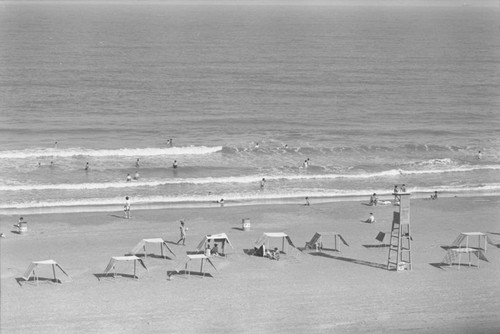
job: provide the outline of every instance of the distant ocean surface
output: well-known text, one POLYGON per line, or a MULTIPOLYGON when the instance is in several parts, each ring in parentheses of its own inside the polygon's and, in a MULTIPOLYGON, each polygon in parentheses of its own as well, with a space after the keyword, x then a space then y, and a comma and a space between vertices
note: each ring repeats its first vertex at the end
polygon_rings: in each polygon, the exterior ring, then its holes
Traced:
POLYGON ((391 7, 178 5, 90 4, 15 4, 0 4, 0 213, 20 213, 41 210, 72 211, 121 209, 125 196, 130 196, 133 207, 217 206, 215 202, 223 197, 228 205, 296 201, 308 196, 313 201, 377 194, 389 197, 395 184, 405 183, 409 192, 428 197, 432 191, 460 196, 500 194, 500 17, 499 8, 449 7, 391 7), (139 172, 139 180, 126 183, 126 176, 139 172), (307 168, 301 167, 306 158, 311 160, 307 168), (267 180, 263 189, 259 183, 262 178, 267 180), (180 167, 171 168, 175 159, 180 167))

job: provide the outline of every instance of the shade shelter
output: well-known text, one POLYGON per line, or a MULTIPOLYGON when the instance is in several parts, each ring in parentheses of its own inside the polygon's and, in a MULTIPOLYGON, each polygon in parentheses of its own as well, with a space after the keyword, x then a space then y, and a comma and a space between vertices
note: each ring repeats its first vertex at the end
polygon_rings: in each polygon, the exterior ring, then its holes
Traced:
POLYGON ((57 280, 56 271, 56 266, 61 271, 68 277, 70 277, 57 262, 51 259, 48 260, 36 261, 31 262, 31 263, 26 270, 23 276, 22 277, 23 280, 28 281, 33 276, 35 280, 36 284, 38 284, 39 278, 39 276, 36 271, 38 267, 38 266, 45 265, 52 266, 53 281, 56 283, 62 283, 62 281, 58 279, 57 280))
POLYGON ((175 256, 175 254, 168 245, 162 238, 152 238, 148 239, 142 239, 130 252, 131 255, 135 255, 139 253, 142 249, 146 258, 147 256, 146 245, 151 244, 156 244, 160 246, 161 254, 162 258, 167 258, 164 254, 164 247, 167 249, 175 256))
POLYGON ((276 245, 277 244, 281 244, 281 251, 286 254, 288 250, 288 246, 292 246, 292 249, 297 249, 288 235, 282 232, 265 232, 254 244, 254 254, 258 255, 265 256, 267 249, 276 245))
POLYGON ((459 248, 472 248, 485 251, 486 253, 487 247, 487 243, 494 245, 494 244, 486 234, 481 232, 461 232, 457 238, 453 241, 452 246, 459 248))
POLYGON ((335 232, 316 232, 309 242, 306 242, 305 249, 314 249, 317 251, 328 250, 332 250, 340 252, 340 247, 342 242, 345 246, 349 246, 343 237, 339 233, 335 232), (333 248, 327 248, 330 243, 333 248), (327 247, 324 246, 326 242, 327 247))
POLYGON ((186 272, 190 275, 191 274, 190 265, 193 259, 194 260, 201 260, 200 273, 202 273, 203 277, 205 276, 205 271, 204 273, 203 268, 204 262, 207 262, 212 265, 212 266, 217 272, 217 269, 213 263, 210 259, 210 256, 203 254, 187 254, 187 259, 185 264, 185 268, 186 272))
POLYGON ((225 248, 226 242, 233 250, 234 248, 225 233, 220 233, 218 234, 206 235, 201 241, 198 245, 196 249, 199 251, 204 251, 206 248, 210 243, 210 242, 217 243, 221 244, 219 254, 224 255, 225 255, 225 248))
POLYGON ((460 269, 461 263, 461 259, 462 255, 468 256, 468 266, 470 267, 472 263, 472 254, 477 258, 477 263, 476 267, 479 268, 479 260, 482 260, 488 262, 487 258, 486 258, 482 249, 466 247, 462 247, 460 248, 454 248, 448 249, 447 253, 445 257, 442 261, 442 263, 449 264, 450 268, 454 263, 457 263, 457 257, 458 259, 458 269, 460 269))
POLYGON ((131 255, 127 256, 116 256, 111 258, 104 272, 104 276, 109 274, 112 269, 113 271, 113 278, 116 278, 117 273, 116 269, 116 265, 121 262, 128 262, 132 261, 133 263, 134 271, 133 278, 138 279, 138 276, 136 275, 137 267, 137 261, 141 264, 143 268, 147 270, 147 268, 144 263, 143 260, 134 255, 131 255))

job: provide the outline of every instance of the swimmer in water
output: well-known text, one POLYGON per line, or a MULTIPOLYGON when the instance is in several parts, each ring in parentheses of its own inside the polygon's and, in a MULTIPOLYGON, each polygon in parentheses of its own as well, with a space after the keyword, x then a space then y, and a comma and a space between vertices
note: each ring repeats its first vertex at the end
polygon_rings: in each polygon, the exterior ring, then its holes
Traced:
POLYGON ((173 168, 176 169, 178 166, 177 160, 174 160, 173 164, 173 168))
POLYGON ((264 177, 260 182, 260 188, 263 189, 265 185, 266 181, 264 177))

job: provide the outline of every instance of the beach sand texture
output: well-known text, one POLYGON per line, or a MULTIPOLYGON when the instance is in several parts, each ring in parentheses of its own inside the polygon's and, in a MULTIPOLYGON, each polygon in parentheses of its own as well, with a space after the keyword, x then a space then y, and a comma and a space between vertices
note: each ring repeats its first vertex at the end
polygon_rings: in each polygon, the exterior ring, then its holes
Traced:
MULTIPOLYGON (((480 261, 480 267, 437 267, 447 252, 441 247, 451 245, 460 232, 487 232, 494 243, 500 244, 499 197, 473 198, 445 198, 434 201, 419 199, 411 201, 411 214, 413 270, 400 272, 386 271, 388 247, 380 247, 375 237, 379 231, 390 231, 393 211, 398 207, 389 206, 369 207, 357 201, 304 205, 278 205, 191 209, 132 211, 132 220, 120 219, 123 212, 31 215, 24 218, 29 221, 28 235, 18 235, 10 232, 18 217, 0 216, 0 227, 7 237, 1 240, 1 333, 190 333, 390 333, 401 332, 424 333, 496 333, 500 332, 500 249, 490 244, 486 253, 489 262, 480 261), (280 262, 248 255, 244 252, 266 231, 287 233, 299 248, 318 231, 340 232, 350 245, 341 247, 341 253, 326 251, 322 254, 282 255, 280 262), (184 219, 188 227, 186 246, 170 245, 178 257, 169 260, 149 256, 145 261, 149 271, 138 268, 139 280, 124 277, 100 279, 95 275, 102 274, 111 256, 125 255, 142 239, 160 237, 175 243, 179 237, 179 219, 184 219), (212 277, 174 275, 170 281, 166 274, 184 261, 187 250, 194 250, 205 234, 226 232, 235 248, 228 248, 229 257, 213 259, 218 271, 207 268, 212 277), (73 280, 59 285, 41 281, 38 286, 16 282, 32 260, 55 259, 68 273, 73 280), (251 218, 251 231, 241 230, 242 218, 251 218), (361 223, 372 211, 378 221, 374 224, 361 223)), ((119 272, 132 273, 131 264, 119 266, 119 272)), ((149 247, 148 252, 160 253, 156 247, 149 247)), ((199 263, 193 263, 192 270, 198 270, 199 263)))

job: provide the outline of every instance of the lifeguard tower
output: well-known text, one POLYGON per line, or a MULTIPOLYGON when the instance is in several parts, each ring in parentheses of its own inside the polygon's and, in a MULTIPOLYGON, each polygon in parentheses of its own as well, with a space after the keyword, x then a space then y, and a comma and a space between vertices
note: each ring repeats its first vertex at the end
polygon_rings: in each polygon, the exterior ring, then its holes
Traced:
POLYGON ((412 269, 411 252, 411 244, 410 215, 410 201, 411 193, 394 193, 393 195, 397 197, 399 201, 399 211, 394 211, 393 218, 388 256, 387 270, 395 270, 399 271, 412 269))

